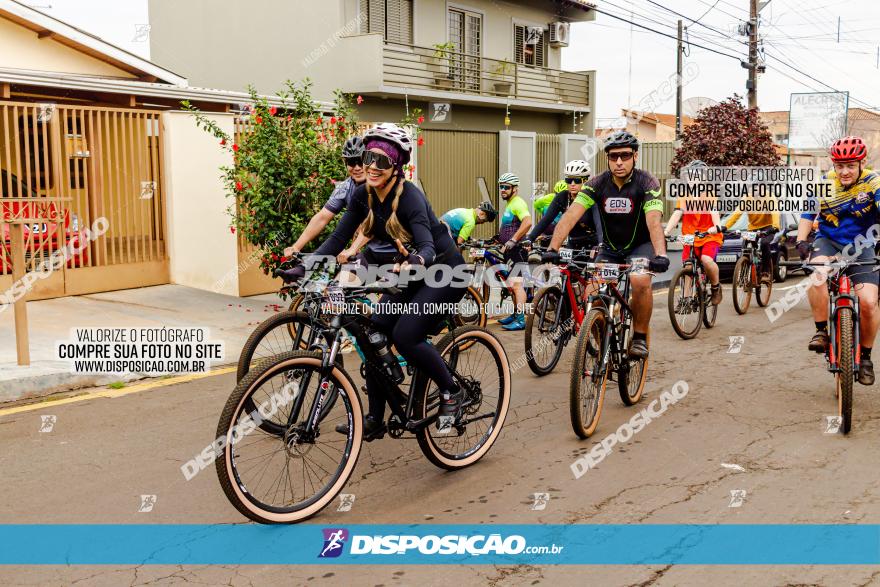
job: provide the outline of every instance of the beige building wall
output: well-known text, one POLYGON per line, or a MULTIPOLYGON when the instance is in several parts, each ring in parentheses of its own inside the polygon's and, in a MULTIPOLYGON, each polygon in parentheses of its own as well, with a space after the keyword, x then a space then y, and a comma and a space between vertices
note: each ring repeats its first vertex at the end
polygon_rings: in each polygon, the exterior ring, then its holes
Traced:
MULTIPOLYGON (((164 187, 167 223, 168 255, 170 259, 170 280, 174 283, 230 295, 239 295, 237 240, 230 230, 230 218, 226 212, 229 202, 220 179, 220 166, 233 164, 231 156, 219 148, 213 136, 196 126, 191 114, 179 111, 162 113, 165 162, 164 187)), ((231 136, 233 132, 233 114, 214 114, 209 117, 231 136)))
MULTIPOLYGON (((188 78, 191 85, 241 90, 251 83, 262 93, 273 93, 282 87, 284 80, 308 77, 313 81, 315 99, 331 101, 334 88, 368 91, 381 82, 382 40, 364 39, 358 30, 359 0, 299 0, 288 2, 253 0, 244 4, 230 0, 149 0, 151 60, 188 78), (352 41, 354 35, 362 38, 352 41)), ((547 27, 550 22, 570 17, 581 21, 589 15, 578 8, 566 8, 555 0, 509 2, 486 0, 466 0, 461 3, 443 0, 414 0, 413 19, 413 44, 425 47, 448 41, 447 7, 459 7, 483 14, 483 57, 513 61, 513 23, 547 27)), ((548 67, 561 69, 561 50, 548 46, 548 67)))
POLYGON ((133 75, 105 62, 61 44, 49 37, 39 38, 36 32, 4 18, 0 18, 0 67, 51 72, 68 73, 125 78, 133 78, 133 75))

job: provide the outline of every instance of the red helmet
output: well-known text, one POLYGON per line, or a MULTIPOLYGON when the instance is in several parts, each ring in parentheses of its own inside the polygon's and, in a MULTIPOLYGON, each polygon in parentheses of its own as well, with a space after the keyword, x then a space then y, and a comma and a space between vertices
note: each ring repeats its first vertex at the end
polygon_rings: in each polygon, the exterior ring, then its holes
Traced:
POLYGON ((855 136, 849 136, 836 140, 830 148, 830 156, 833 162, 841 162, 860 161, 866 158, 867 154, 867 148, 862 138, 855 136))

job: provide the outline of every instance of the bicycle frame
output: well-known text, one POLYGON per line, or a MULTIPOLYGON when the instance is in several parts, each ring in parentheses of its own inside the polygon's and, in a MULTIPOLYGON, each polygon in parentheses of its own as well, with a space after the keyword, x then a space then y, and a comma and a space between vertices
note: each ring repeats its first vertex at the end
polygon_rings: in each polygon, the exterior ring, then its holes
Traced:
POLYGON ((609 367, 624 364, 626 350, 625 346, 626 332, 631 326, 632 310, 628 302, 630 290, 630 282, 626 270, 619 280, 623 282, 622 292, 617 283, 605 283, 601 285, 599 291, 588 298, 591 308, 602 312, 611 319, 606 319, 606 331, 603 339, 605 347, 599 350, 601 358, 598 364, 598 374, 605 372, 609 367), (613 319, 616 309, 616 303, 620 305, 621 320, 617 321, 613 319), (599 306, 593 303, 597 301, 602 302, 599 306), (629 318, 623 318, 624 314, 629 318))
POLYGON ((842 308, 853 308, 854 350, 854 368, 858 370, 861 355, 859 326, 860 322, 859 301, 858 297, 852 290, 852 283, 850 277, 844 274, 835 281, 830 275, 827 280, 829 292, 829 336, 830 342, 826 357, 829 372, 836 373, 840 371, 838 341, 840 329, 839 324, 840 312, 842 308))

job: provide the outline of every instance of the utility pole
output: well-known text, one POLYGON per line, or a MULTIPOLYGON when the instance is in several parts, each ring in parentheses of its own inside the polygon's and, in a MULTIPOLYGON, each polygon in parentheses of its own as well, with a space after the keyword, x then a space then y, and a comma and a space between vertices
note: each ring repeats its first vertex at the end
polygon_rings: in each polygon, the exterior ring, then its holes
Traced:
POLYGON ((749 108, 757 108, 757 78, 758 56, 758 0, 750 0, 750 17, 748 30, 749 34, 749 54, 748 75, 747 88, 749 108))
POLYGON ((676 82, 677 86, 676 91, 676 121, 675 134, 676 140, 680 139, 682 132, 682 82, 683 60, 683 21, 678 19, 677 44, 677 73, 676 82))

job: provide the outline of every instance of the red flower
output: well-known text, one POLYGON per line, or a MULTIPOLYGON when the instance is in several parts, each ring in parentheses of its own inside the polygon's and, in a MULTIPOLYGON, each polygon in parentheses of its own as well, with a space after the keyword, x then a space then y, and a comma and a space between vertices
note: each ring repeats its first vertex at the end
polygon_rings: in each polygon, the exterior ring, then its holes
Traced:
POLYGON ((277 112, 277 108, 275 106, 271 106, 273 107, 270 107, 269 111, 272 116, 275 116, 277 112))
POLYGON ((344 117, 340 117, 339 119, 339 123, 342 124, 343 124, 345 120, 344 117))
POLYGON ((237 181, 235 185, 237 191, 241 191, 243 189, 243 185, 241 181, 237 181))
POLYGON ((233 234, 235 234, 235 227, 231 226, 230 227, 230 232, 233 234))
POLYGON ((278 255, 272 252, 271 257, 274 261, 278 261, 279 259, 278 255))
POLYGON ((330 180, 329 180, 331 184, 335 186, 337 183, 337 181, 336 180, 331 178, 330 180))
POLYGON ((323 124, 323 120, 322 117, 318 117, 316 123, 319 126, 323 124))
POLYGON ((239 146, 237 144, 233 144, 232 148, 234 152, 238 152, 239 150, 239 146))
POLYGON ((226 142, 226 141, 225 137, 224 139, 221 139, 220 144, 221 146, 225 146, 226 142))
POLYGON ((330 121, 332 125, 336 125, 337 124, 337 120, 336 117, 331 117, 330 121))
POLYGON ((417 145, 420 146, 422 146, 424 143, 424 138, 420 136, 417 141, 417 145))
POLYGON ((363 97, 360 95, 358 95, 356 100, 358 105, 362 104, 364 101, 363 97))
POLYGON ((261 124, 263 119, 262 118, 261 116, 257 116, 256 118, 256 122, 257 124, 261 124))
POLYGON ((326 140, 324 133, 320 133, 318 137, 318 142, 325 142, 326 140))
POLYGON ((424 116, 419 116, 417 120, 417 122, 420 126, 424 121, 424 116))

